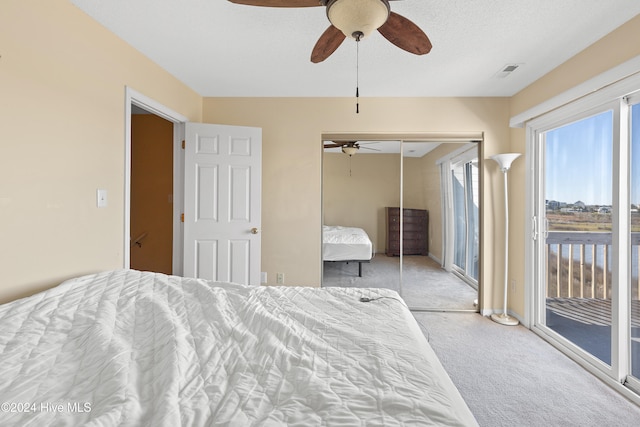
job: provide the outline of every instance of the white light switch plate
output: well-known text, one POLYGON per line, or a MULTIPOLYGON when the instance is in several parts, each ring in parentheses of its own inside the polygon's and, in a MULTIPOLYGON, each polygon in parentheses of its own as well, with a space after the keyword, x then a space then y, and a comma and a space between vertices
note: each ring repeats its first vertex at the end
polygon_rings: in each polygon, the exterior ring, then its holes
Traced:
POLYGON ((97 189, 97 206, 98 208, 102 208, 107 207, 107 190, 105 189, 97 189))

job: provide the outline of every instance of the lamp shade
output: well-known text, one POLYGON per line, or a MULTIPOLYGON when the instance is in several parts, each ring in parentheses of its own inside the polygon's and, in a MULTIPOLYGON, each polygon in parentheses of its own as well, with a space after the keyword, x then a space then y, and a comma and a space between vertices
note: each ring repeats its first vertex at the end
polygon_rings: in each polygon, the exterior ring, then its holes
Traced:
POLYGON ((504 172, 509 170, 513 161, 522 155, 519 153, 505 153, 503 154, 499 154, 490 156, 491 159, 497 162, 501 170, 504 172))
POLYGON ((361 33, 365 37, 380 27, 387 21, 390 12, 388 2, 381 0, 333 0, 327 6, 327 15, 330 22, 347 36, 356 38, 355 34, 361 33))

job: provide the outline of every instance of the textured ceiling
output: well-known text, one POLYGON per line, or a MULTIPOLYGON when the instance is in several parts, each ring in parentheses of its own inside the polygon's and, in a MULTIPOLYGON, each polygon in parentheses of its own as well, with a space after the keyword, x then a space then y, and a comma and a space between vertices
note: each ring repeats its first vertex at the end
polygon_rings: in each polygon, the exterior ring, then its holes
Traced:
MULTIPOLYGON (((389 3, 393 11, 410 19, 425 31, 433 44, 432 52, 424 56, 415 56, 398 49, 376 32, 361 42, 359 48, 359 78, 360 96, 511 96, 625 22, 640 13, 639 0, 402 0, 389 3), (519 64, 518 68, 504 79, 495 75, 507 64, 519 64)), ((77 6, 190 87, 203 96, 294 96, 354 96, 356 81, 356 42, 348 39, 327 61, 317 64, 310 63, 310 53, 318 38, 329 25, 324 7, 300 8, 268 8, 239 5, 223 0, 70 0, 77 6)))

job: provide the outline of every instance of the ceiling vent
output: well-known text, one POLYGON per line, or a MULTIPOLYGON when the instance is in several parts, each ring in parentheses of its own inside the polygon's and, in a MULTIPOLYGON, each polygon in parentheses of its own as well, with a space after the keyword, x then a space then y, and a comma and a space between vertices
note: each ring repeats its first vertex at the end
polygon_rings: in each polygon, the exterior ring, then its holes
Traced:
POLYGON ((504 66, 493 76, 496 78, 504 78, 508 76, 517 69, 524 64, 508 64, 504 66))

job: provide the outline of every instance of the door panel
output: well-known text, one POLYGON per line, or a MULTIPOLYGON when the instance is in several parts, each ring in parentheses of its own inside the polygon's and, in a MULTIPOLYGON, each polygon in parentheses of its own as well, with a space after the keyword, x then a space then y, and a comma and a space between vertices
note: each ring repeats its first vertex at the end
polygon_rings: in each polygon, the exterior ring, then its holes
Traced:
POLYGON ((612 285, 612 227, 613 201, 612 197, 613 117, 612 110, 603 112, 550 130, 544 133, 545 155, 545 216, 547 225, 544 323, 551 329, 606 364, 611 365, 612 285))
POLYGON ((185 221, 184 276, 256 285, 260 283, 260 240, 261 170, 261 129, 242 127, 190 123, 186 124, 185 160, 185 221))
POLYGON ((218 241, 214 240, 199 240, 195 242, 196 246, 195 262, 194 267, 196 272, 195 277, 211 280, 216 280, 218 268, 217 264, 218 260, 217 249, 218 241))

